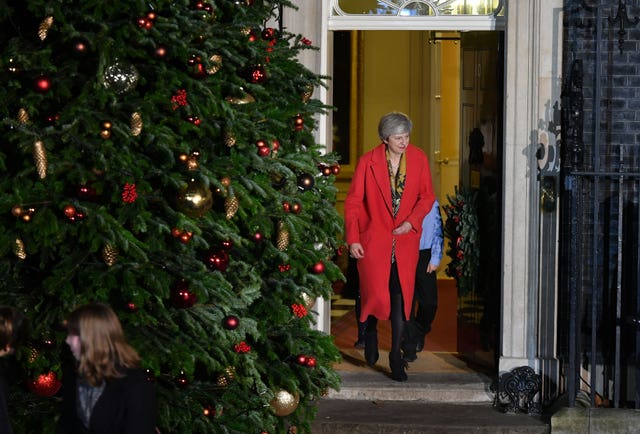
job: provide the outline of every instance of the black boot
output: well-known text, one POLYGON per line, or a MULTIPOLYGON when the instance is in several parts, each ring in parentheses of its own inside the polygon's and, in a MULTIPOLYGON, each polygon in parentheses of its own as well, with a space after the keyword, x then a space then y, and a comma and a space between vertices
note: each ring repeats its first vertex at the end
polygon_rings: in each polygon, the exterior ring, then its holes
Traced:
POLYGON ((364 333, 365 349, 364 351, 365 355, 365 359, 368 365, 372 367, 375 365, 378 360, 379 356, 378 348, 377 329, 377 320, 374 316, 369 316, 365 323, 365 335, 364 333))
POLYGON ((414 339, 414 328, 412 322, 408 322, 405 324, 405 328, 401 346, 402 350, 402 359, 407 362, 412 362, 417 359, 416 348, 416 343, 414 339))
POLYGON ((372 367, 375 365, 378 360, 379 356, 377 334, 377 330, 367 330, 365 334, 365 349, 364 351, 365 355, 365 359, 368 365, 372 367))
POLYGON ((405 371, 407 367, 407 362, 401 358, 400 352, 389 352, 389 364, 391 371, 391 378, 396 381, 401 381, 399 382, 407 381, 408 377, 405 371))
POLYGON ((411 341, 404 344, 403 345, 403 350, 402 359, 407 362, 414 362, 417 358, 417 346, 411 341))

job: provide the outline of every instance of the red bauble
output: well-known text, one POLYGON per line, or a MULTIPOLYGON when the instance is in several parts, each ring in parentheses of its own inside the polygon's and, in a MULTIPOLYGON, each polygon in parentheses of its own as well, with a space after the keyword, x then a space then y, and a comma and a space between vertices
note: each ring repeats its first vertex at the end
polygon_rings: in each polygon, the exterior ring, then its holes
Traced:
POLYGON ((300 354, 296 356, 296 361, 298 364, 303 366, 306 365, 307 361, 307 356, 304 355, 304 354, 300 354))
POLYGON ((253 238, 255 242, 261 242, 263 240, 263 236, 260 232, 256 232, 255 234, 254 232, 253 238))
POLYGON ((55 395, 61 388, 62 384, 57 378, 56 374, 52 371, 51 371, 46 374, 39 375, 36 379, 31 381, 27 383, 28 388, 31 392, 40 396, 47 397, 51 397, 55 395))
POLYGON ((76 211, 75 207, 71 205, 68 205, 64 207, 64 213, 67 218, 71 219, 76 216, 76 211))
POLYGON ((306 361, 305 366, 312 368, 316 366, 317 362, 315 358, 308 356, 310 357, 306 357, 306 361))
POLYGON ((132 313, 137 311, 138 310, 138 306, 133 302, 129 302, 125 304, 125 308, 128 312, 132 313))
POLYGON ((189 380, 185 373, 182 370, 179 375, 175 378, 175 383, 177 386, 181 388, 185 388, 189 386, 189 380))
POLYGON ((338 175, 340 172, 340 166, 336 164, 336 165, 331 166, 331 170, 334 175, 338 175))
POLYGON ((78 189, 78 196, 82 199, 91 199, 95 198, 97 194, 96 189, 89 185, 80 185, 78 189))
POLYGON ((322 175, 325 176, 330 176, 332 174, 332 170, 331 167, 327 166, 323 166, 322 169, 322 175))
POLYGON ((207 264, 211 269, 221 271, 225 271, 229 264, 229 255, 223 250, 216 250, 211 252, 207 258, 207 264))
POLYGON ((240 321, 238 317, 233 315, 229 315, 224 318, 223 323, 223 327, 228 330, 235 330, 239 325, 240 321))
POLYGON ((203 64, 200 56, 193 54, 187 62, 190 68, 191 75, 195 78, 203 78, 207 76, 206 70, 203 64))
POLYGON ((275 152, 277 152, 278 151, 280 147, 280 143, 277 139, 273 139, 271 149, 275 152))
POLYGON ((249 69, 247 78, 249 82, 256 84, 263 83, 267 78, 267 74, 266 70, 263 65, 259 64, 249 69))
POLYGON ((320 274, 324 272, 325 270, 325 266, 323 262, 321 261, 320 261, 313 265, 312 269, 313 273, 318 274, 320 274))
POLYGON ((165 57, 167 53, 167 49, 166 47, 162 45, 159 45, 155 48, 154 53, 155 57, 159 58, 163 58, 165 57))
POLYGON ((287 203, 286 201, 282 203, 283 208, 284 212, 288 212, 287 213, 291 211, 291 206, 288 201, 287 203))
POLYGON ((263 146, 265 147, 259 147, 258 150, 258 154, 263 157, 265 157, 269 155, 271 151, 268 146, 263 146))
POLYGON ((294 129, 297 131, 299 131, 303 129, 304 127, 304 117, 303 119, 302 115, 299 114, 294 117, 294 129))
POLYGON ((276 37, 276 32, 274 28, 268 27, 263 30, 261 34, 263 40, 270 40, 276 37))
POLYGON ((89 51, 89 44, 87 40, 83 38, 79 37, 77 37, 72 39, 71 44, 72 49, 74 54, 79 57, 85 54, 89 51))
POLYGON ((191 233, 193 232, 184 231, 180 234, 179 239, 183 244, 187 244, 191 239, 193 234, 191 233))
POLYGON ((259 139, 261 140, 257 140, 255 144, 257 148, 267 147, 267 144, 265 140, 259 139))
POLYGON ((302 191, 306 191, 311 189, 314 187, 315 183, 315 179, 312 175, 304 173, 298 176, 297 180, 298 188, 302 190, 302 191))
POLYGON ((233 246, 233 241, 231 240, 225 240, 221 242, 221 247, 225 252, 229 252, 233 246))
POLYGON ((39 75, 34 81, 34 88, 37 92, 44 93, 48 92, 51 88, 51 82, 50 78, 43 75, 39 75))
POLYGON ((60 119, 60 115, 58 114, 51 114, 46 117, 46 122, 50 124, 54 124, 60 119))
POLYGON ((301 212, 302 208, 301 204, 297 203, 293 203, 291 207, 291 209, 294 214, 298 214, 301 212))
POLYGON ((181 280, 172 288, 170 298, 171 296, 171 301, 176 307, 181 308, 188 308, 192 306, 196 303, 197 299, 195 294, 189 290, 189 284, 186 280, 181 280))

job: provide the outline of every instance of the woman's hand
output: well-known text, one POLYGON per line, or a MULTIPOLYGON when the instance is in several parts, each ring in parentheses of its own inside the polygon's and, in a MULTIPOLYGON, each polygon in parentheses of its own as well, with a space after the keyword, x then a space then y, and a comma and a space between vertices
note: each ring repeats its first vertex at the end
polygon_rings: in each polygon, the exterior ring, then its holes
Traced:
POLYGON ((361 244, 359 243, 354 243, 349 245, 349 252, 351 257, 358 259, 364 258, 364 250, 361 244))
POLYGON ((412 226, 410 222, 405 221, 400 225, 393 230, 392 234, 395 235, 400 235, 405 234, 410 232, 412 228, 412 226))

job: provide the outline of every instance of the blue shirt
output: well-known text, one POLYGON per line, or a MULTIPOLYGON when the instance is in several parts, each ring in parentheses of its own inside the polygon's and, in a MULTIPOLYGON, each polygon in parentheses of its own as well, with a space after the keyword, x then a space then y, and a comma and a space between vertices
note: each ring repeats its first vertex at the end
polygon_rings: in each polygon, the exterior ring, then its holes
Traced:
POLYGON ((443 236, 442 219, 438 202, 436 199, 430 212, 424 217, 422 224, 422 233, 420 243, 420 250, 431 249, 431 255, 430 264, 437 267, 440 263, 443 253, 443 236))

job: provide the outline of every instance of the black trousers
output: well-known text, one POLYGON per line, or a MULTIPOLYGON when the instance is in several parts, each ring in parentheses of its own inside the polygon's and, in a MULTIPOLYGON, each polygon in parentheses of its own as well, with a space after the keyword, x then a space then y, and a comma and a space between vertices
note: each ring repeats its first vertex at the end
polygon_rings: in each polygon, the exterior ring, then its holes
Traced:
POLYGON ((414 296, 411 313, 411 317, 405 328, 405 332, 403 348, 406 352, 415 352, 416 345, 430 332, 432 323, 435 317, 438 305, 437 282, 437 277, 436 272, 427 273, 427 267, 431 258, 431 249, 420 250, 418 265, 416 269, 414 296))

